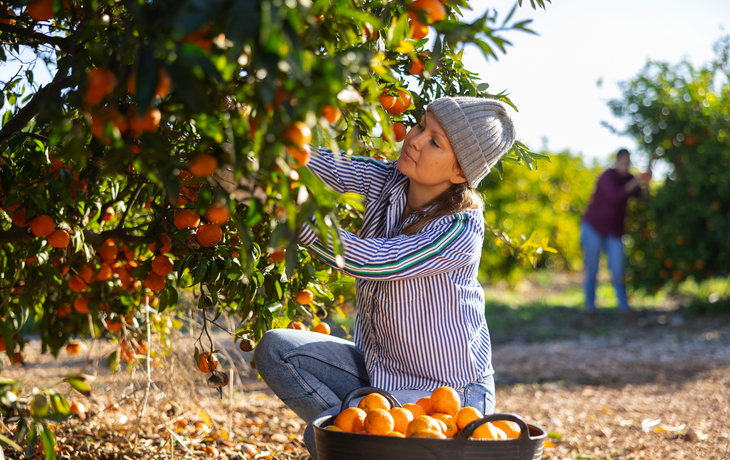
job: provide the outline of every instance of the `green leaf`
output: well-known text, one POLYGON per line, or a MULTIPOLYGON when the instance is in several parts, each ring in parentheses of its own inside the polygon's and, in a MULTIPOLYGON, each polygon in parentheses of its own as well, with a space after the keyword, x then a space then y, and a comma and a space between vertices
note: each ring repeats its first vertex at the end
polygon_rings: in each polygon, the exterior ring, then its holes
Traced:
POLYGON ((86 382, 94 379, 94 377, 89 375, 81 374, 74 374, 64 378, 64 382, 65 382, 72 386, 75 390, 88 397, 91 395, 91 388, 86 382))
POLYGON ((12 440, 8 438, 1 433, 0 434, 0 443, 3 443, 11 447, 17 451, 22 453, 22 448, 16 443, 12 440))
POLYGON ((554 432, 549 432, 547 435, 548 438, 557 439, 563 439, 563 437, 561 434, 554 432))
POLYGON ((44 424, 40 433, 44 449, 45 460, 56 460, 55 448, 56 446, 56 440, 54 435, 52 431, 44 424))

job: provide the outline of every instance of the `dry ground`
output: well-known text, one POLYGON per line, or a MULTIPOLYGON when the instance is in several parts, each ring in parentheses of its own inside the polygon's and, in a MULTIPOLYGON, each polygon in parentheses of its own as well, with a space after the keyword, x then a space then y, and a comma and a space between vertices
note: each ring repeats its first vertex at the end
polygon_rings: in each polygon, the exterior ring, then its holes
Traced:
MULTIPOLYGON (((497 343, 494 347, 494 366, 497 372, 497 410, 516 413, 551 433, 543 459, 730 459, 730 316, 667 321, 655 326, 619 328, 599 336, 586 329, 575 338, 528 342, 497 343), (643 429, 641 422, 662 419, 643 429)), ((235 375, 233 399, 225 392, 223 399, 205 385, 204 375, 192 366, 192 334, 188 331, 175 338, 175 353, 163 360, 163 367, 152 369, 153 386, 141 427, 136 453, 134 435, 146 380, 142 367, 110 374, 104 362, 114 344, 96 343, 85 371, 95 375, 93 400, 86 400, 72 392, 59 378, 81 369, 84 359, 61 354, 58 360, 39 354, 39 342, 33 341, 26 347, 27 363, 25 367, 6 367, 2 376, 27 379, 26 391, 34 385, 50 384, 62 390, 71 400, 79 400, 91 408, 91 415, 84 421, 74 420, 56 428, 61 460, 198 458, 216 456, 223 460, 258 458, 309 458, 302 442, 304 423, 272 394, 249 367, 250 354, 241 353, 223 333, 215 336, 225 357, 224 369, 232 368, 235 375)), ((21 456, 5 447, 5 456, 15 459, 21 456)))

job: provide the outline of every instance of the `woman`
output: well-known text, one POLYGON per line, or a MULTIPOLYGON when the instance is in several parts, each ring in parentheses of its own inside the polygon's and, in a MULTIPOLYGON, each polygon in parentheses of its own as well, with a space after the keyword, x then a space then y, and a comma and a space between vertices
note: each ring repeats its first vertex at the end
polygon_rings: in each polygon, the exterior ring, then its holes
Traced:
MULTIPOLYGON (((341 229, 344 246, 340 268, 332 247, 322 243, 308 225, 301 230, 300 241, 326 263, 356 278, 357 314, 354 330, 354 343, 325 335, 292 330, 273 330, 266 333, 257 346, 255 356, 258 371, 269 387, 295 412, 308 423, 320 414, 337 413, 343 397, 351 390, 363 386, 373 386, 392 392, 402 403, 414 402, 442 385, 452 386, 460 393, 462 404, 475 407, 487 415, 494 410, 494 386, 489 332, 484 316, 484 293, 476 278, 484 236, 483 203, 475 188, 501 156, 511 148, 516 133, 503 104, 490 99, 444 97, 431 103, 421 121, 406 134, 398 161, 392 164, 367 157, 348 156, 320 148, 308 165, 312 172, 340 193, 355 192, 365 197, 366 209, 359 237, 341 229)), ((309 451, 315 456, 311 424, 304 435, 309 451)))

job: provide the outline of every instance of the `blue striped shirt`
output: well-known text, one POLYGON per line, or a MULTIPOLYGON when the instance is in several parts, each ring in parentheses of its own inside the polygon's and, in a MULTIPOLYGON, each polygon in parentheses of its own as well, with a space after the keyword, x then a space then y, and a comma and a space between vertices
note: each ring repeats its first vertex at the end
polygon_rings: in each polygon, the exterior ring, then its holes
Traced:
POLYGON ((389 391, 407 389, 430 391, 444 385, 459 389, 480 378, 492 374, 490 338, 484 314, 484 291, 476 279, 484 236, 484 220, 480 210, 469 210, 433 220, 415 235, 401 235, 403 228, 418 217, 413 214, 400 223, 406 201, 408 178, 391 163, 367 157, 349 156, 321 148, 313 154, 308 166, 315 175, 340 193, 353 192, 365 197, 366 209, 359 237, 340 228, 344 246, 344 268, 337 265, 333 247, 323 245, 311 228, 305 225, 300 234, 300 241, 326 263, 356 279, 357 312, 354 330, 354 343, 364 356, 372 385, 389 391))

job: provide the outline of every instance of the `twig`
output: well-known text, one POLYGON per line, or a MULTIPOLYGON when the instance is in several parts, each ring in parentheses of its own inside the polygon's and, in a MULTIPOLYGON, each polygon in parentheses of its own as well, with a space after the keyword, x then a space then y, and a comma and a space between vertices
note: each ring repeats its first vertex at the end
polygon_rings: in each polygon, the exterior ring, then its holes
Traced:
POLYGON ((151 332, 149 314, 149 307, 148 302, 146 297, 143 306, 144 306, 146 318, 146 324, 147 342, 148 344, 146 354, 146 372, 147 380, 143 400, 142 407, 139 414, 135 431, 135 435, 134 452, 136 453, 138 444, 140 424, 146 408, 151 385, 151 373, 150 356, 151 332))
POLYGON ((137 191, 132 199, 127 205, 121 217, 119 224, 118 223, 117 229, 121 229, 123 228, 126 217, 129 211, 132 207, 136 201, 139 196, 142 189, 142 188, 141 184, 137 189, 137 191))
POLYGON ((146 460, 150 458, 151 457, 156 456, 167 444, 170 440, 170 437, 168 437, 165 442, 165 443, 160 446, 154 453, 150 454, 149 454, 141 460, 146 460))
POLYGON ((185 450, 190 454, 193 456, 196 454, 185 445, 183 440, 168 427, 165 427, 170 434, 174 437, 183 448, 185 450))
POLYGON ((73 42, 67 38, 47 35, 37 32, 30 28, 15 26, 3 23, 0 23, 0 31, 9 33, 18 36, 29 38, 43 43, 52 45, 57 47, 68 54, 73 54, 73 42))
POLYGON ((90 330, 92 337, 92 341, 87 354, 85 361, 80 370, 79 373, 83 374, 87 365, 89 361, 97 338, 94 334, 93 319, 91 313, 86 314, 88 317, 90 330))

